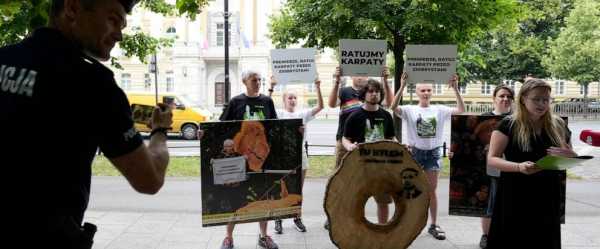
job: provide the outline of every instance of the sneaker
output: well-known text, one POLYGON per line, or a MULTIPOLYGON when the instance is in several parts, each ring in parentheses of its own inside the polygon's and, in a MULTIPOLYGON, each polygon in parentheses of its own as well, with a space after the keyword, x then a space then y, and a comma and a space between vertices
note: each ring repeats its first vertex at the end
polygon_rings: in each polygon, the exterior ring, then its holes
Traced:
POLYGON ((274 228, 276 233, 278 234, 282 234, 282 220, 275 220, 275 226, 274 228))
POLYGON ((300 232, 306 232, 306 228, 304 224, 302 222, 301 218, 294 218, 293 221, 295 225, 297 230, 300 232))
POLYGON ((233 249, 234 247, 232 238, 228 237, 226 237, 223 241, 220 249, 233 249))
POLYGON ((428 230, 428 233, 432 235, 435 238, 439 240, 445 240, 446 236, 445 237, 445 233, 440 227, 440 226, 433 224, 431 224, 428 230))
POLYGON ((271 237, 267 235, 268 236, 260 237, 259 235, 258 246, 264 249, 278 249, 278 245, 273 241, 271 237))
POLYGON ((330 225, 328 220, 327 220, 324 225, 324 229, 329 230, 330 229, 330 225))
POLYGON ((481 249, 486 249, 487 247, 488 236, 485 234, 484 233, 481 237, 479 245, 481 249))

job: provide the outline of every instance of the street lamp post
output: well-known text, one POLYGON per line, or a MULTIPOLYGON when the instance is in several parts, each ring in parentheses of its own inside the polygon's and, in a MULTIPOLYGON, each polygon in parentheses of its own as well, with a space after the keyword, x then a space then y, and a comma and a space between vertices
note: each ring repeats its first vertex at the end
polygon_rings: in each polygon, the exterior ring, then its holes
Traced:
POLYGON ((230 97, 230 90, 229 67, 229 18, 230 14, 228 10, 228 0, 224 0, 224 32, 225 30, 224 39, 224 48, 225 46, 224 55, 224 69, 225 99, 224 110, 227 108, 230 97))

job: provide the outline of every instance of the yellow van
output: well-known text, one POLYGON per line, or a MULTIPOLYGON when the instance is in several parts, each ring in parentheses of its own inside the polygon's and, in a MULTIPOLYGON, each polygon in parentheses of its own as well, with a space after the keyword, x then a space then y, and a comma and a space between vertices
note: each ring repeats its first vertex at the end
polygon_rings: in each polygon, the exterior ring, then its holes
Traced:
MULTIPOLYGON (((200 122, 211 120, 212 113, 204 109, 194 106, 191 101, 187 100, 185 97, 176 95, 174 94, 162 93, 158 95, 158 103, 162 102, 163 97, 169 97, 173 98, 176 105, 176 107, 173 111, 173 129, 169 132, 179 133, 181 137, 187 140, 191 140, 196 139, 197 132, 200 122)), ((136 93, 131 92, 126 93, 130 104, 155 105, 156 98, 154 93, 136 93)), ((136 123, 135 128, 141 132, 150 132, 151 130, 145 125, 136 123)))

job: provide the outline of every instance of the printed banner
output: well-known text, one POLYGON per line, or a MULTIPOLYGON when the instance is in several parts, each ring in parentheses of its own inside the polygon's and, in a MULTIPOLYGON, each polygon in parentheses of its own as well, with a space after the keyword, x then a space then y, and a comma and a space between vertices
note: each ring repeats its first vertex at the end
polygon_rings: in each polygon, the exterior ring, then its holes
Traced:
POLYGON ((339 41, 340 67, 344 76, 375 76, 380 77, 386 65, 387 44, 385 40, 361 40, 343 39, 339 41))
MULTIPOLYGON (((487 162, 487 154, 492 133, 503 116, 463 115, 453 115, 451 127, 451 148, 450 168, 449 215, 480 217, 485 217, 488 206, 490 194, 490 176, 486 174, 487 162)), ((562 205, 561 203, 562 214, 561 218, 564 224, 566 184, 566 173, 562 171, 561 178, 562 189, 561 193, 562 205)))
POLYGON ((456 71, 457 61, 457 45, 406 45, 406 56, 407 56, 404 67, 404 71, 409 75, 408 80, 408 84, 425 83, 432 83, 445 84, 456 71))
POLYGON ((230 222, 242 223, 263 220, 281 219, 300 216, 301 210, 302 195, 301 182, 301 169, 302 135, 298 130, 302 123, 302 119, 288 119, 280 120, 205 122, 199 125, 204 132, 201 142, 202 225, 207 226, 224 225, 230 222))
POLYGON ((275 49, 271 50, 271 61, 273 74, 279 84, 283 85, 294 84, 312 84, 315 80, 317 76, 316 71, 315 59, 316 49, 312 48, 299 48, 297 49, 275 49))

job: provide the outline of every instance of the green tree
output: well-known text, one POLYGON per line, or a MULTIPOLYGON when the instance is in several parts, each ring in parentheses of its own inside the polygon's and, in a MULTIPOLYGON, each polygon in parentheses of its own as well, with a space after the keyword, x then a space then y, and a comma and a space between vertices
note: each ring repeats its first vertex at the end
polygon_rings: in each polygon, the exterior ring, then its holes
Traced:
POLYGON ((515 0, 493 0, 473 1, 451 0, 288 0, 280 15, 272 15, 270 26, 271 31, 270 35, 275 45, 281 48, 292 44, 301 43, 304 47, 331 48, 337 48, 339 39, 380 39, 388 41, 388 48, 394 53, 394 67, 395 88, 399 89, 399 80, 403 70, 404 60, 404 52, 406 44, 459 44, 459 50, 466 48, 470 41, 485 30, 492 29, 500 25, 506 25, 515 21, 519 11, 519 6, 515 0))
POLYGON ((461 54, 460 69, 464 70, 463 75, 470 80, 480 80, 497 83, 503 80, 522 80, 527 73, 540 78, 551 76, 546 67, 542 64, 542 60, 549 48, 549 41, 556 38, 565 24, 565 20, 573 6, 573 0, 528 0, 520 2, 523 9, 523 14, 520 19, 518 25, 504 27, 487 31, 479 37, 461 54))
POLYGON ((566 26, 560 33, 557 38, 550 43, 550 51, 543 61, 554 77, 566 79, 574 80, 585 87, 585 97, 587 97, 587 89, 589 82, 600 80, 600 2, 596 0, 576 0, 574 8, 566 20, 566 26))
MULTIPOLYGON (((21 40, 36 28, 44 26, 48 21, 48 11, 50 6, 51 0, 41 0, 19 1, 1 0, 0 3, 0 36, 0 46, 13 44, 21 40)), ((120 46, 125 52, 125 56, 137 56, 142 62, 146 61, 147 56, 154 53, 162 47, 169 46, 172 44, 172 40, 166 39, 158 39, 150 36, 140 31, 135 31, 131 34, 124 34, 120 46)), ((177 0, 175 5, 168 4, 163 0, 141 0, 138 5, 151 11, 165 15, 184 15, 193 20, 199 12, 201 8, 207 4, 209 0, 177 0)), ((118 63, 112 58, 113 65, 119 67, 118 63)))

